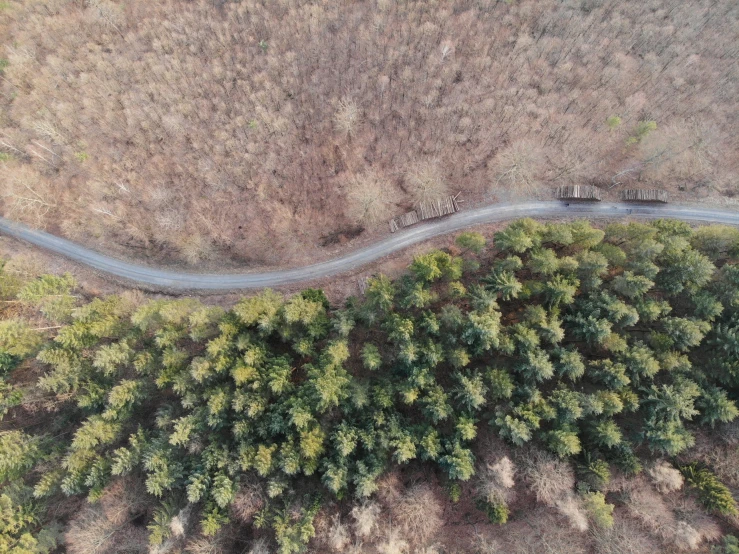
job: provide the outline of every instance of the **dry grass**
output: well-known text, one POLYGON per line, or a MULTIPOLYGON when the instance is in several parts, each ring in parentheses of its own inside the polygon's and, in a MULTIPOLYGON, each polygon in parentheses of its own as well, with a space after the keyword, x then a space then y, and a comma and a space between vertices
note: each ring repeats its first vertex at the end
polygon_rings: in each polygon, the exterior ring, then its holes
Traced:
POLYGON ((345 554, 366 554, 368 551, 362 542, 356 542, 349 545, 345 550, 345 554))
POLYGON ((728 485, 735 488, 739 488, 739 446, 727 444, 728 445, 718 445, 705 452, 701 458, 707 464, 708 464, 721 480, 728 485))
POLYGON ((187 533, 187 529, 192 515, 192 504, 189 504, 184 508, 174 517, 170 523, 170 529, 172 533, 172 538, 177 539, 185 537, 187 533))
POLYGON ((117 527, 99 510, 88 508, 77 515, 70 523, 65 534, 65 543, 70 554, 91 554, 113 552, 114 546, 112 539, 117 527))
POLYGON ((104 516, 114 525, 122 525, 129 521, 134 517, 144 512, 148 508, 147 495, 143 483, 140 479, 128 478, 122 478, 116 480, 106 488, 104 493, 100 499, 100 507, 104 516))
POLYGON ((70 554, 103 554, 123 552, 134 553, 147 551, 148 539, 146 529, 132 525, 133 519, 149 507, 142 481, 131 478, 122 478, 116 480, 106 488, 98 504, 83 509, 70 521, 64 536, 65 543, 70 554))
POLYGON ((594 526, 591 531, 594 543, 594 550, 596 554, 655 554, 664 552, 659 542, 644 532, 628 520, 616 518, 613 526, 609 528, 594 526))
POLYGON ((656 492, 644 479, 634 479, 624 490, 624 503, 628 514, 643 525, 647 530, 664 537, 669 533, 669 529, 674 528, 677 522, 672 511, 661 495, 656 492))
POLYGON ((583 532, 588 529, 588 517, 578 497, 574 495, 575 475, 570 464, 565 460, 560 459, 547 452, 531 448, 519 454, 519 465, 522 469, 522 474, 529 487, 536 497, 537 501, 554 508, 568 520, 571 529, 583 532))
POLYGON ((739 488, 739 424, 735 422, 721 426, 710 432, 705 431, 697 433, 696 447, 691 452, 691 456, 700 460, 709 466, 719 477, 724 482, 731 487, 739 488))
POLYGON ((261 538, 252 542, 251 546, 247 553, 248 554, 270 554, 269 548, 266 539, 261 538))
POLYGON ((445 554, 441 546, 437 545, 431 545, 429 546, 420 547, 414 550, 413 554, 445 554))
POLYGON ((148 539, 147 534, 143 528, 135 527, 128 522, 116 523, 107 518, 105 514, 99 507, 85 509, 81 512, 70 522, 64 535, 64 540, 68 554, 94 554, 143 553, 148 551, 148 539))
POLYGON ((672 537, 672 541, 676 548, 680 550, 697 550, 701 544, 702 538, 700 533, 694 528, 684 521, 680 521, 671 529, 672 537))
POLYGON ((690 496, 680 495, 670 499, 670 505, 677 519, 683 523, 692 530, 688 533, 686 529, 685 533, 686 539, 690 538, 690 545, 696 539, 699 544, 705 542, 713 542, 717 540, 723 535, 720 527, 714 518, 707 514, 704 510, 694 498, 690 496))
POLYGON ((393 471, 386 474, 381 477, 378 482, 377 498, 385 507, 390 508, 396 504, 401 499, 401 492, 404 488, 398 473, 393 471))
MULTIPOLYGON (((526 522, 516 526, 506 533, 507 543, 507 548, 502 551, 508 554, 586 554, 590 551, 586 542, 586 535, 573 533, 567 525, 562 525, 561 519, 549 509, 540 507, 527 512, 526 522)), ((503 532, 511 524, 504 527, 503 532)))
MULTIPOLYGON (((717 540, 721 535, 721 529, 712 518, 705 513, 693 499, 677 493, 664 496, 659 494, 644 478, 639 477, 626 483, 623 489, 623 500, 627 513, 645 529, 664 544, 665 548, 691 551, 698 550, 704 543, 717 540)), ((664 483, 660 479, 655 485, 664 483)))
POLYGON ((423 483, 414 486, 405 492, 392 510, 394 519, 401 527, 409 540, 415 543, 425 543, 440 530, 443 524, 443 508, 437 496, 428 484, 423 483))
POLYGON ((474 554, 505 554, 505 550, 499 541, 494 538, 490 537, 478 532, 475 535, 471 545, 473 550, 474 554))

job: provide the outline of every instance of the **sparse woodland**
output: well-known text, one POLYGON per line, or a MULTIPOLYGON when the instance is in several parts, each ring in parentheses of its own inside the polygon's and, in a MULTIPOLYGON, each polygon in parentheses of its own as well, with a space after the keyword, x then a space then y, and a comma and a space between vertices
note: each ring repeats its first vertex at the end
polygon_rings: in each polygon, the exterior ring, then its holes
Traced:
POLYGON ((332 307, 321 290, 309 289, 288 299, 269 289, 225 309, 190 299, 148 299, 137 293, 85 298, 71 277, 44 274, 23 256, 6 261, 0 272, 0 552, 93 554, 131 552, 210 554, 243 553, 488 554, 693 552, 735 554, 739 529, 739 409, 739 230, 718 226, 697 228, 671 220, 592 227, 585 221, 543 224, 523 219, 494 234, 492 246, 480 233, 463 233, 448 251, 433 250, 416 256, 405 275, 394 281, 380 274, 369 280, 365 295, 332 307))
POLYGON ((493 0, 328 2, 278 1, 9 0, 0 4, 0 169, 2 213, 85 243, 122 254, 199 264, 212 260, 268 265, 298 263, 314 258, 322 246, 372 230, 421 199, 462 191, 469 200, 536 196, 557 184, 593 182, 613 191, 636 182, 666 188, 684 199, 732 197, 737 193, 739 6, 732 0, 648 0, 639 2, 527 0, 506 2, 493 0))

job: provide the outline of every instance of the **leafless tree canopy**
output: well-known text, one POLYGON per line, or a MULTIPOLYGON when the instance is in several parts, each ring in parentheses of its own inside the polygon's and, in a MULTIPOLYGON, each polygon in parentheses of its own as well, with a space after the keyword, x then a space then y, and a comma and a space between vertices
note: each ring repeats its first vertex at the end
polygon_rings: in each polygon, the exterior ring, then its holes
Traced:
POLYGON ((418 201, 461 190, 467 195, 533 194, 556 183, 602 180, 609 185, 640 179, 683 190, 685 195, 734 194, 737 174, 739 7, 733 0, 647 0, 639 2, 560 0, 409 2, 263 2, 67 0, 18 0, 0 14, 4 61, 0 124, 0 190, 3 213, 96 245, 149 255, 162 251, 193 264, 213 256, 271 264, 316 255, 324 236, 399 213, 418 201), (394 204, 374 206, 367 198, 356 200, 346 182, 371 172, 379 176, 394 204), (630 141, 644 121, 656 121, 657 128, 630 141))
POLYGON ((414 486, 404 493, 397 504, 393 508, 393 515, 405 533, 407 538, 417 543, 423 543, 437 533, 443 524, 442 514, 443 508, 438 498, 429 485, 423 483, 414 486))

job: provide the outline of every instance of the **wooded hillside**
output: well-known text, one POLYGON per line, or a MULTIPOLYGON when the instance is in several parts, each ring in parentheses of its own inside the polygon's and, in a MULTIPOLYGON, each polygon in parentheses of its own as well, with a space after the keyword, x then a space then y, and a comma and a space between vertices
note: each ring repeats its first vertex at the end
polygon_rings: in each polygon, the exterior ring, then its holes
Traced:
POLYGON ((0 323, 0 416, 0 546, 11 545, 10 552, 50 552, 61 539, 70 553, 145 551, 147 541, 160 552, 306 552, 491 552, 648 552, 704 549, 737 528, 738 452, 739 337, 739 230, 718 226, 698 228, 670 220, 594 228, 584 221, 545 225, 521 219, 494 235, 494 249, 477 233, 462 233, 454 250, 418 254, 403 277, 394 282, 381 274, 369 280, 365 296, 332 308, 320 290, 309 289, 287 299, 271 290, 243 299, 227 310, 190 299, 148 300, 137 294, 81 299, 70 276, 32 275, 20 260, 8 262, 0 274, 3 319, 0 323), (439 534, 454 513, 466 513, 468 534, 439 534), (522 536, 492 529, 491 524, 517 525, 533 521, 522 536), (458 504, 443 516, 443 504, 458 504), (23 540, 27 550, 12 550, 23 540))
POLYGON ((212 257, 262 264, 295 263, 311 259, 328 243, 349 239, 415 207, 418 202, 461 191, 468 200, 535 196, 563 184, 615 185, 614 192, 638 180, 677 193, 676 199, 736 194, 739 7, 731 0, 617 2, 594 0, 348 2, 212 1, 10 0, 0 5, 3 50, 0 54, 0 153, 2 212, 106 250, 200 263, 212 257))

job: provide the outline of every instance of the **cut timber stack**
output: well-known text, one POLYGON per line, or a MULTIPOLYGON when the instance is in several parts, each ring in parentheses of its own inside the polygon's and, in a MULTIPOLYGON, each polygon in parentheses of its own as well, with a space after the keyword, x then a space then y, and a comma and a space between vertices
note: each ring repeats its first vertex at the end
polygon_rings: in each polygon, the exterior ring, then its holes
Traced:
POLYGON ((399 229, 418 223, 419 220, 417 212, 415 210, 397 217, 390 220, 390 229, 393 233, 399 229))
POLYGON ((628 189, 622 191, 621 195, 623 200, 628 201, 655 202, 659 202, 668 203, 668 195, 666 191, 657 189, 628 189))
POLYGON ((569 185, 567 186, 560 186, 556 191, 556 198, 566 200, 570 199, 573 200, 587 200, 600 201, 601 199, 600 188, 590 185, 569 185))
POLYGON ((441 200, 420 203, 419 207, 417 211, 421 220, 426 220, 454 213, 459 209, 455 197, 449 196, 441 200))
POLYGON ((459 206, 455 196, 449 196, 441 200, 421 203, 418 209, 391 219, 389 223, 391 232, 393 233, 402 228, 410 226, 420 221, 439 217, 457 212, 459 210, 459 206))

